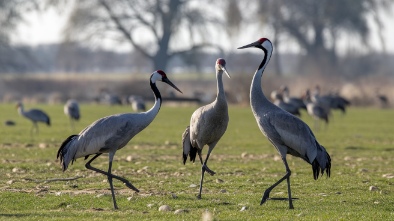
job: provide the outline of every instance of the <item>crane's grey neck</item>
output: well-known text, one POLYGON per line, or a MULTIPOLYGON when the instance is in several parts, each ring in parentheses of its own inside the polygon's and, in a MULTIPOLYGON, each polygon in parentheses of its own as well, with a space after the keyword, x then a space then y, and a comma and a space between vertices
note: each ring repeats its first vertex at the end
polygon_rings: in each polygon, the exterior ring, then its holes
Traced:
POLYGON ((225 91, 224 92, 223 79, 222 81, 223 72, 225 71, 221 70, 217 70, 216 72, 217 84, 217 101, 224 102, 226 102, 225 91))
POLYGON ((19 105, 17 111, 18 109, 18 113, 21 115, 23 115, 24 111, 24 109, 23 105, 19 105))
POLYGON ((262 84, 262 76, 265 69, 270 59, 272 54, 272 50, 268 50, 262 47, 261 48, 264 52, 264 57, 261 63, 255 73, 251 84, 250 93, 250 101, 252 109, 254 109, 258 108, 262 106, 262 103, 270 103, 264 95, 261 84, 262 84))

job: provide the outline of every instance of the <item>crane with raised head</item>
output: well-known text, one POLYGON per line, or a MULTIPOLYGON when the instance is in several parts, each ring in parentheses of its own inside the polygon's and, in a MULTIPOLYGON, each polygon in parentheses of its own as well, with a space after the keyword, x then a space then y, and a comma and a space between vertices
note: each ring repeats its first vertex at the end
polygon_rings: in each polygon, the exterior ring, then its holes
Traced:
POLYGON ((64 106, 64 114, 68 116, 70 121, 71 128, 74 129, 74 121, 78 121, 80 118, 80 112, 79 105, 77 101, 73 99, 69 99, 64 106))
POLYGON ((31 109, 27 111, 24 110, 24 106, 22 102, 18 102, 16 108, 17 106, 18 113, 22 116, 32 121, 33 125, 31 129, 31 133, 32 135, 33 131, 36 131, 36 133, 39 133, 39 129, 37 123, 40 122, 47 124, 48 126, 52 125, 50 123, 50 118, 44 111, 37 109, 31 109))
POLYGON ((259 40, 247 45, 237 48, 241 49, 253 47, 263 50, 264 54, 263 59, 255 73, 251 84, 250 93, 250 103, 252 111, 256 119, 258 127, 261 131, 275 147, 279 153, 286 169, 286 174, 271 186, 265 190, 260 205, 266 202, 272 189, 276 187, 281 181, 287 180, 289 208, 292 209, 294 208, 292 201, 290 185, 290 178, 291 172, 286 159, 286 155, 289 154, 300 158, 312 165, 313 176, 316 180, 321 172, 323 175, 325 171, 328 177, 330 176, 331 160, 329 155, 323 146, 319 144, 309 126, 300 119, 276 106, 269 101, 265 96, 262 90, 262 75, 271 57, 273 50, 273 46, 270 40, 266 38, 260 38, 259 40))
POLYGON ((207 162, 212 151, 225 132, 229 121, 228 108, 222 79, 223 71, 230 79, 230 76, 225 67, 226 63, 224 59, 220 58, 217 59, 215 64, 217 83, 217 95, 215 100, 211 103, 201 107, 194 111, 191 117, 190 122, 182 136, 183 150, 183 163, 185 164, 189 155, 190 161, 194 162, 197 154, 198 154, 202 166, 201 169, 201 175, 199 193, 197 198, 201 199, 202 190, 204 175, 205 171, 212 175, 216 173, 207 167, 207 162), (208 145, 208 152, 204 162, 201 155, 204 145, 208 145))
POLYGON ((90 155, 94 155, 85 165, 86 168, 105 175, 107 176, 110 186, 114 209, 118 209, 113 186, 113 178, 122 182, 129 188, 139 193, 139 190, 135 187, 126 179, 115 175, 111 173, 113 159, 116 151, 122 148, 136 135, 144 129, 154 120, 160 109, 162 102, 162 97, 156 85, 157 80, 168 84, 178 91, 182 93, 167 77, 164 71, 158 70, 153 72, 150 78, 150 85, 155 97, 155 102, 152 108, 146 112, 136 113, 126 113, 107 116, 97 120, 83 130, 77 135, 71 135, 64 141, 58 151, 57 156, 58 160, 59 158, 64 172, 68 167, 70 162, 72 163, 78 158, 84 157, 85 161, 90 155), (109 164, 107 172, 91 166, 92 162, 103 153, 109 153, 109 164))

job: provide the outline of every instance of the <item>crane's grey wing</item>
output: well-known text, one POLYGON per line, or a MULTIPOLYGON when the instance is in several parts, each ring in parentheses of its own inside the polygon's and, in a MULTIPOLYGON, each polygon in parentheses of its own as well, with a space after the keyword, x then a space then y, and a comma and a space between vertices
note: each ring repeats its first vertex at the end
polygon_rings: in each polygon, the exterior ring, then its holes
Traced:
POLYGON ((114 150, 119 149, 123 147, 138 133, 146 127, 138 124, 137 117, 136 115, 128 114, 127 118, 124 113, 120 115, 114 115, 102 118, 96 121, 80 132, 78 137, 78 141, 77 143, 79 147, 76 156, 76 158, 100 152, 109 152, 110 150, 114 150))
POLYGON ((316 139, 313 133, 308 126, 302 121, 298 118, 284 111, 280 111, 278 112, 271 112, 267 123, 271 124, 272 130, 265 131, 270 140, 274 144, 280 145, 284 145, 291 149, 290 152, 294 150, 293 154, 299 154, 299 156, 305 159, 312 163, 315 158, 317 154, 317 144, 316 139))
POLYGON ((28 118, 34 121, 38 121, 50 123, 50 119, 48 115, 44 112, 40 110, 36 109, 32 109, 28 111, 23 114, 28 118))
POLYGON ((71 103, 68 107, 68 111, 71 117, 77 120, 79 120, 80 116, 80 112, 78 103, 72 102, 74 103, 71 103))

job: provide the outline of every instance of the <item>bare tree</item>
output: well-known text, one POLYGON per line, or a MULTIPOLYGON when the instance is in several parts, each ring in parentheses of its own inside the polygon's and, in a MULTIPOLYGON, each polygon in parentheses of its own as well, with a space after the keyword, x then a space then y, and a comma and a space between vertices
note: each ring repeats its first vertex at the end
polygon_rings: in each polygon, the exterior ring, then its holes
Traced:
POLYGON ((25 47, 12 47, 11 44, 10 39, 15 32, 18 24, 25 21, 24 15, 27 11, 39 9, 39 5, 36 1, 32 0, 0 0, 0 72, 14 72, 12 71, 22 72, 26 70, 26 61, 34 60, 28 52, 25 47))
POLYGON ((102 0, 80 0, 75 3, 75 8, 72 14, 67 31, 67 36, 73 40, 88 39, 96 39, 111 38, 121 42, 126 42, 145 57, 151 60, 155 69, 164 69, 168 63, 170 59, 177 55, 181 55, 195 51, 207 46, 211 46, 209 34, 211 30, 207 27, 219 24, 220 20, 217 12, 210 13, 207 1, 179 0, 120 0, 116 1, 102 0), (187 36, 187 40, 181 41, 187 36))
POLYGON ((335 0, 321 0, 317 1, 313 0, 261 0, 257 1, 259 10, 256 11, 260 22, 270 25, 274 29, 276 37, 275 43, 279 35, 287 35, 294 39, 306 53, 306 62, 310 65, 317 67, 327 67, 329 70, 337 64, 338 57, 337 54, 337 39, 344 35, 349 35, 359 37, 364 44, 368 44, 367 38, 370 31, 368 24, 367 19, 371 14, 375 16, 375 20, 380 21, 376 18, 378 10, 388 8, 392 5, 393 1, 387 0, 353 0, 349 1, 335 0))

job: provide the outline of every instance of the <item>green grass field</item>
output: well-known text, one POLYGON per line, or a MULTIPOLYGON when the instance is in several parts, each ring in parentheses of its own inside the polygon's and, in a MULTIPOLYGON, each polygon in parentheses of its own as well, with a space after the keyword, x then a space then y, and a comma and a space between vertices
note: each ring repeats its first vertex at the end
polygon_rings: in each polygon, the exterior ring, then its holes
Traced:
MULTIPOLYGON (((95 120, 106 115, 131 111, 131 107, 115 107, 91 105, 81 105, 82 119, 76 125, 76 130, 72 131, 61 105, 34 105, 44 110, 52 117, 52 126, 39 125, 40 135, 30 137, 31 122, 18 115, 14 104, 0 104, 1 122, 9 119, 13 120, 17 123, 13 127, 1 125, 0 148, 0 220, 117 220, 200 220, 204 211, 209 211, 215 220, 394 220, 394 110, 350 108, 345 116, 336 113, 327 128, 323 127, 314 133, 321 144, 326 147, 332 159, 332 171, 331 178, 321 177, 317 180, 313 180, 311 166, 300 159, 289 156, 288 161, 292 171, 291 182, 295 209, 289 210, 287 201, 271 200, 261 206, 259 204, 264 190, 285 174, 284 167, 276 151, 259 130, 249 107, 230 107, 230 122, 226 133, 213 151, 208 164, 217 174, 213 176, 206 175, 201 201, 196 199, 201 170, 199 163, 182 165, 181 136, 195 107, 172 107, 164 105, 153 123, 130 142, 127 146, 116 153, 112 173, 128 178, 141 192, 136 194, 118 181, 114 180, 119 210, 114 212, 109 186, 105 176, 93 172, 84 168, 85 160, 79 158, 64 174, 55 155, 62 141, 70 135, 78 132, 95 120), (169 205, 172 210, 168 212, 158 211, 160 205, 169 205), (180 214, 173 214, 178 208, 188 211, 180 214), (378 187, 376 191, 369 191, 370 186, 378 187), (71 181, 60 180, 66 178, 79 178, 71 181), (242 207, 246 207, 246 211, 240 211, 242 207), (197 187, 190 187, 193 183, 197 187)), ((287 197, 286 181, 271 192, 271 197, 287 197)), ((103 155, 91 164, 106 170, 108 165, 107 155, 103 155)), ((313 128, 313 120, 304 111, 302 119, 313 128)), ((32 105, 25 105, 25 109, 30 109, 32 105)), ((205 158, 207 148, 203 152, 205 158)))

